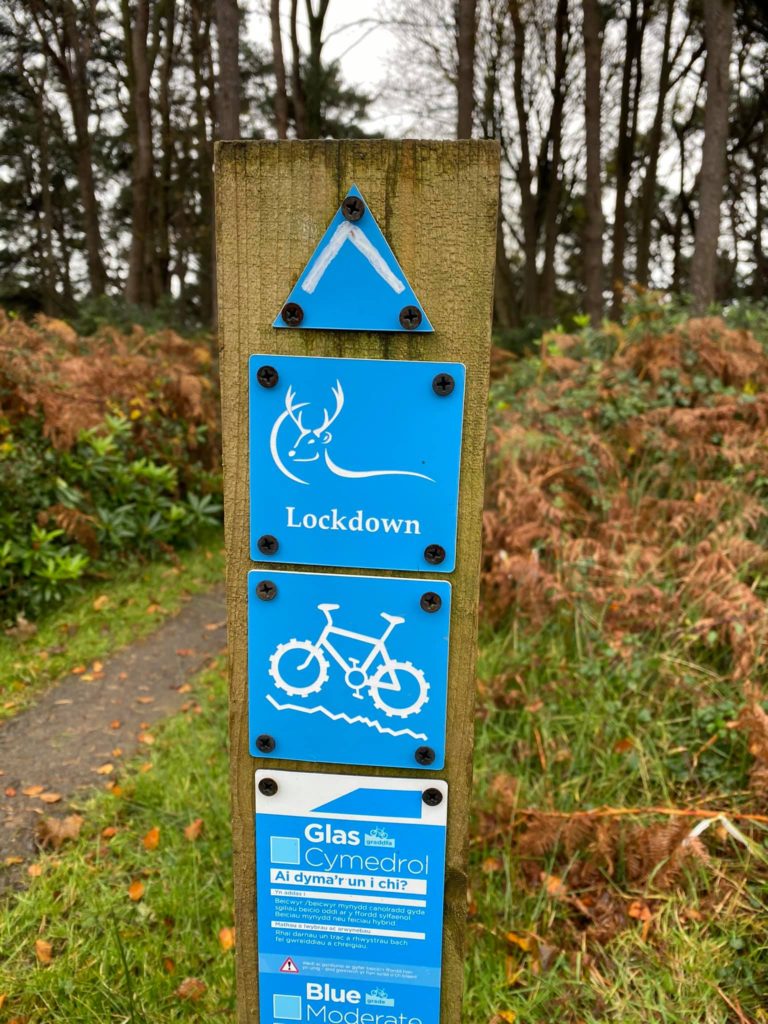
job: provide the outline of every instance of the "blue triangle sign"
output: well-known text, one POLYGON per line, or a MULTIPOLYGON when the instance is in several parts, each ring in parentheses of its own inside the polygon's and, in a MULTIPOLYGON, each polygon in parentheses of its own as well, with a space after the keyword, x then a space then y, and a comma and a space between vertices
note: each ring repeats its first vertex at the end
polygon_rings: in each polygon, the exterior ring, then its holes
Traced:
POLYGON ((430 333, 433 328, 383 234, 357 188, 352 186, 273 324, 277 328, 287 328, 369 331, 399 331, 411 333, 430 333))
POLYGON ((357 815, 368 817, 395 817, 419 820, 422 816, 422 795, 420 791, 412 790, 390 790, 366 788, 358 788, 313 809, 315 813, 331 813, 357 815))

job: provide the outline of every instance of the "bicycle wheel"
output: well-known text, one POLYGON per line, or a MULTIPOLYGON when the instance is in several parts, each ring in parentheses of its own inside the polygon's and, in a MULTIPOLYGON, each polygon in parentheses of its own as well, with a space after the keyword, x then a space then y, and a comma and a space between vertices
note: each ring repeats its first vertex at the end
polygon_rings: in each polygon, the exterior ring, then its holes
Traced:
POLYGON ((298 640, 294 638, 278 646, 270 658, 269 673, 278 687, 288 694, 294 696, 307 696, 320 690, 328 678, 329 664, 322 652, 315 644, 307 640, 298 640))
POLYGON ((375 706, 389 717, 399 717, 404 718, 416 713, 427 703, 429 687, 422 670, 416 668, 409 662, 392 661, 387 664, 381 664, 369 683, 371 697, 375 706), (403 700, 411 699, 410 703, 396 706, 398 696, 403 700), (392 684, 396 682, 400 685, 396 690, 392 684), (393 703, 388 703, 392 698, 396 698, 393 703))

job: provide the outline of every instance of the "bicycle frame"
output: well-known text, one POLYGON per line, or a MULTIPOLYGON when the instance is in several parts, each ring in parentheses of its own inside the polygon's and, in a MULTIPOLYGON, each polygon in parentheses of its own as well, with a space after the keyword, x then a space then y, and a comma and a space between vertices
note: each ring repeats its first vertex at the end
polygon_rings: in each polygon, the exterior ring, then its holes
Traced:
POLYGON ((347 672, 351 669, 356 668, 366 676, 375 659, 380 655, 386 665, 392 661, 385 646, 385 642, 395 626, 391 622, 380 638, 371 637, 335 626, 329 616, 327 623, 316 642, 315 646, 326 650, 337 663, 343 671, 347 672), (349 664, 328 639, 332 635, 340 636, 367 643, 371 645, 371 651, 362 664, 358 666, 353 666, 349 664))

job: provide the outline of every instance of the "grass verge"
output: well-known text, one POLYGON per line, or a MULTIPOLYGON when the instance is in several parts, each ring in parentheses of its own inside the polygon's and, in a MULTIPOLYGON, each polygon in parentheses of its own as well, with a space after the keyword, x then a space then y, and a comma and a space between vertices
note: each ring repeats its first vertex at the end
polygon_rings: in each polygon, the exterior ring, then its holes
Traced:
POLYGON ((151 632, 166 618, 178 611, 186 596, 208 589, 224 579, 224 551, 221 530, 206 534, 196 548, 147 564, 130 566, 109 580, 90 583, 83 592, 70 599, 36 624, 32 635, 23 629, 0 638, 0 720, 16 713, 28 704, 38 690, 63 674, 76 670, 85 673, 93 663, 151 632))
POLYGON ((27 891, 16 894, 0 917, 0 1020, 29 1024, 103 1024, 121 1022, 140 1024, 233 1019, 233 975, 230 843, 226 740, 226 682, 223 658, 193 682, 198 703, 187 714, 171 718, 158 730, 151 762, 132 762, 116 789, 100 792, 75 809, 85 819, 79 840, 55 853, 41 855, 27 891))

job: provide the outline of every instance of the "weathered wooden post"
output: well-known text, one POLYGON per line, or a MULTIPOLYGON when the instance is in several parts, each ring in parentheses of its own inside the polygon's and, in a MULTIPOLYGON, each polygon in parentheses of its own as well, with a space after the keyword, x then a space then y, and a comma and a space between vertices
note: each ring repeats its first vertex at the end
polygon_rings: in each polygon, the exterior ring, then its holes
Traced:
POLYGON ((222 386, 231 697, 230 727, 239 1023, 282 1024, 297 1020, 459 1024, 461 1008, 483 473, 498 186, 498 147, 493 142, 221 142, 216 151, 218 296, 222 386))

